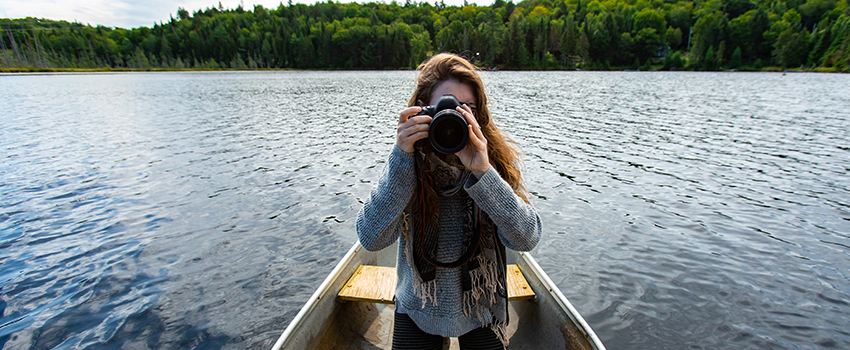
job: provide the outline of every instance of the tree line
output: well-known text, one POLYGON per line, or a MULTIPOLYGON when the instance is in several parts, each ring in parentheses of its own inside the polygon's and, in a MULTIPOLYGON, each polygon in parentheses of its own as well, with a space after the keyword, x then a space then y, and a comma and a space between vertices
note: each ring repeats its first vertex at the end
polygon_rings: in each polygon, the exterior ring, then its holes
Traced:
POLYGON ((191 13, 180 7, 168 22, 130 29, 95 26, 44 19, 0 19, 0 69, 27 68, 184 69, 251 69, 274 68, 320 69, 385 69, 414 68, 432 53, 448 51, 462 54, 480 66, 507 69, 676 69, 709 70, 730 69, 757 70, 765 67, 806 68, 850 72, 850 13, 846 0, 527 0, 516 3, 497 0, 490 6, 448 6, 441 0, 432 5, 426 2, 387 3, 338 3, 294 4, 290 1, 271 10, 263 7, 226 9, 220 5, 191 13))

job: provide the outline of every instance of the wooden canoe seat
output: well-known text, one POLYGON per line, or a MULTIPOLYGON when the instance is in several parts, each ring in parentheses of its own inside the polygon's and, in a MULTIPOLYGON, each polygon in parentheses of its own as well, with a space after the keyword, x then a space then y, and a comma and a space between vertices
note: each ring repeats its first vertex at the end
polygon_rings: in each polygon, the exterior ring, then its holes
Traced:
POLYGON ((395 267, 387 267, 364 265, 360 265, 344 285, 338 294, 339 298, 344 300, 374 302, 378 303, 393 304, 397 277, 395 267))
MULTIPOLYGON (((365 265, 360 265, 338 293, 338 297, 343 300, 371 302, 389 304, 394 303, 394 296, 397 278, 395 268, 365 265)), ((518 265, 507 265, 508 300, 510 301, 536 298, 518 265)))
POLYGON ((535 294, 523 274, 518 265, 512 264, 507 266, 506 277, 508 288, 508 300, 510 301, 528 299, 535 299, 535 294))

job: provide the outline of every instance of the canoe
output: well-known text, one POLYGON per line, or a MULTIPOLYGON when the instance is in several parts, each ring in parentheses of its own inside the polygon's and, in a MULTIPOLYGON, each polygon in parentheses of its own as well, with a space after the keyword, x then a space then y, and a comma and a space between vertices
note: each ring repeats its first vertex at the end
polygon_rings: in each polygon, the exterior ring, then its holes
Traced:
MULTIPOLYGON (((323 282, 288 326, 273 346, 273 350, 308 349, 391 349, 394 308, 391 304, 343 300, 336 296, 360 265, 371 265, 396 267, 397 244, 377 252, 369 252, 356 242, 344 257, 323 282)), ((508 333, 510 337, 509 349, 588 349, 601 350, 605 348, 592 329, 528 253, 511 251, 507 249, 508 264, 516 264, 535 295, 533 299, 509 301, 509 320, 508 333)), ((458 349, 456 338, 446 340, 445 349, 458 349)))

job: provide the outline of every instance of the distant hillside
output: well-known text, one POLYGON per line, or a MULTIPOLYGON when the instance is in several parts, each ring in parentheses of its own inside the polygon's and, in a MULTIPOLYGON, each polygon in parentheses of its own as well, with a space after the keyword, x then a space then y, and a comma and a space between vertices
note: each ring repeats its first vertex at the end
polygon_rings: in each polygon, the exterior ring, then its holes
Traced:
POLYGON ((690 2, 670 0, 609 0, 523 1, 517 4, 498 0, 492 6, 446 6, 442 3, 347 3, 288 4, 271 10, 256 5, 253 10, 210 8, 191 13, 179 7, 177 17, 153 27, 122 29, 43 19, 0 19, 0 68, 19 69, 26 67, 44 68, 169 69, 268 68, 329 69, 384 69, 413 68, 431 53, 449 51, 462 54, 481 66, 505 69, 687 69, 698 70, 784 68, 817 68, 828 71, 850 71, 850 11, 845 0, 715 0, 690 2))

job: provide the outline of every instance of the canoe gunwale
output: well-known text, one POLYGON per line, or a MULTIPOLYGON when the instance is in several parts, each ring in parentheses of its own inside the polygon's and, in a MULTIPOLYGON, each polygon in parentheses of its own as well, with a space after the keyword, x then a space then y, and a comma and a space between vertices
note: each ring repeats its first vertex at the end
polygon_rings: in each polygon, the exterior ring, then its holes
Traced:
MULTIPOLYGON (((331 332, 336 335, 347 330, 333 327, 339 323, 329 321, 340 316, 334 316, 339 308, 352 312, 351 307, 364 308, 374 316, 385 311, 383 304, 356 302, 338 300, 336 295, 359 265, 395 265, 396 255, 396 244, 377 252, 368 251, 356 241, 346 254, 324 280, 289 324, 273 346, 273 350, 302 348, 306 346, 314 347, 321 343, 321 348, 336 348, 326 344, 328 339, 321 335, 327 332, 331 332)), ((573 347, 582 349, 605 350, 604 346, 593 330, 528 252, 508 251, 508 263, 518 264, 528 283, 535 292, 536 298, 511 302, 511 311, 524 310, 524 315, 530 317, 527 321, 541 325, 551 324, 552 320, 559 319, 566 326, 549 327, 542 333, 524 331, 522 337, 517 333, 520 349, 533 348, 540 338, 553 339, 557 344, 572 340, 573 347)), ((391 319, 383 329, 383 337, 391 337, 391 319)), ((390 317, 392 305, 386 305, 390 317)), ((388 340, 382 340, 383 346, 388 346, 388 340)))
MULTIPOLYGON (((349 250, 343 258, 335 267, 313 294, 277 340, 272 349, 276 350, 281 349, 285 342, 293 338, 293 334, 301 327, 305 318, 317 307, 319 302, 325 295, 329 293, 332 285, 341 278, 347 280, 347 277, 341 275, 343 271, 350 265, 352 261, 359 251, 365 249, 357 241, 349 250)), ((336 291, 333 291, 332 297, 336 297, 336 291)))
MULTIPOLYGON (((553 295, 556 302, 565 312, 577 327, 585 336, 596 350, 606 350, 603 344, 593 330, 580 314, 563 294, 531 255, 529 252, 516 252, 518 255, 517 260, 522 260, 523 264, 528 266, 529 272, 535 276, 547 290, 547 292, 553 295)), ((537 297, 532 301, 537 302, 537 297)))

